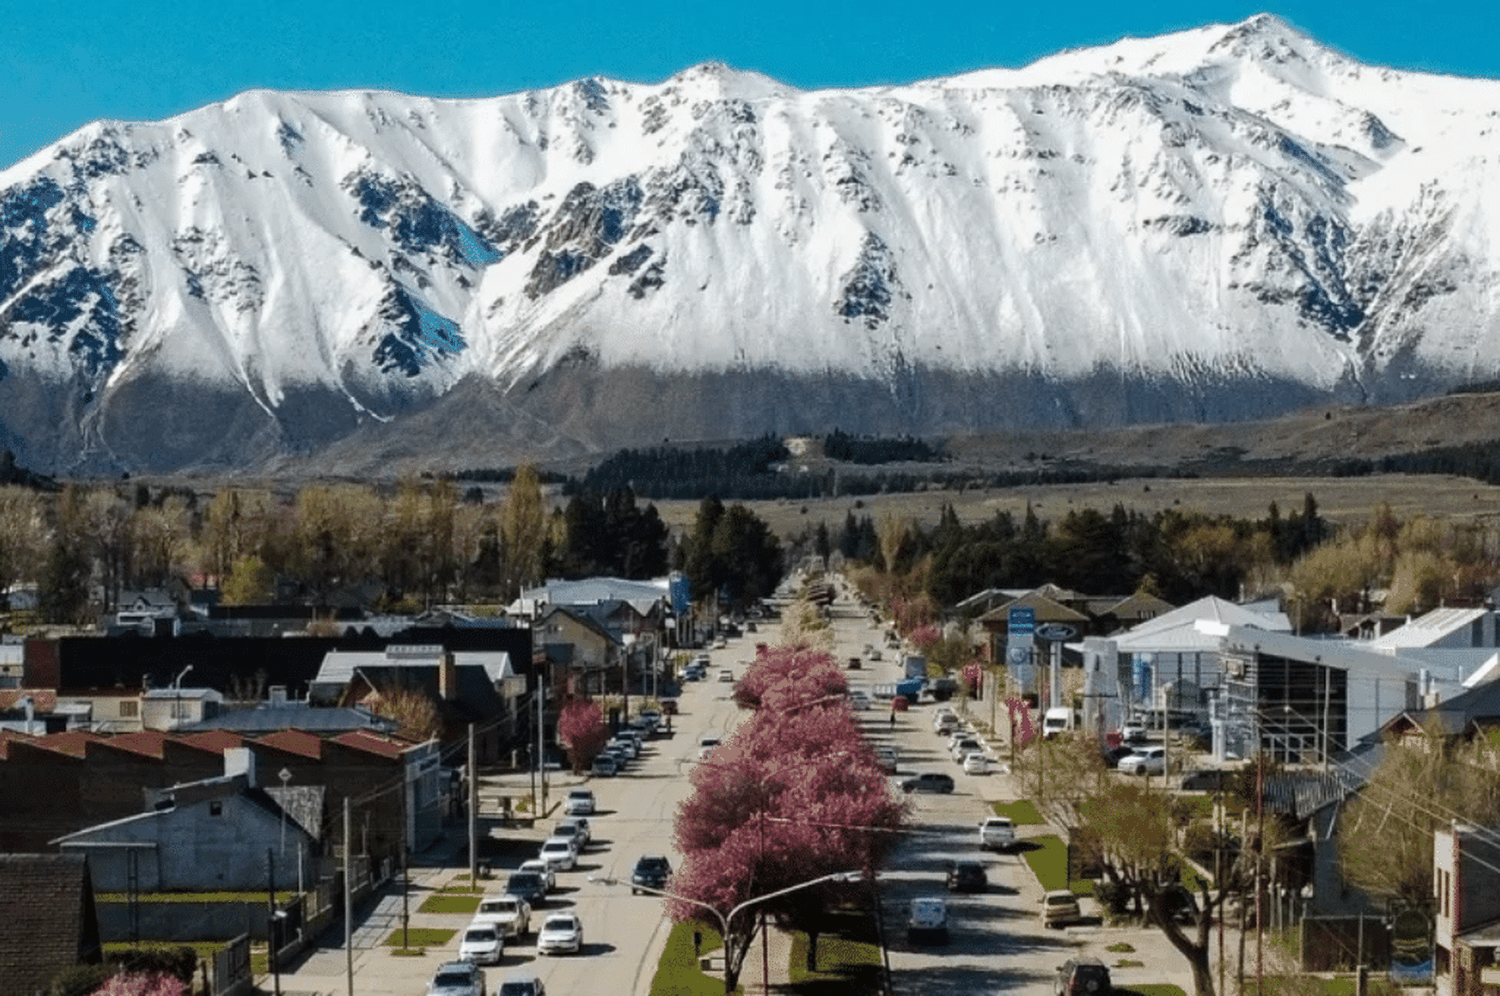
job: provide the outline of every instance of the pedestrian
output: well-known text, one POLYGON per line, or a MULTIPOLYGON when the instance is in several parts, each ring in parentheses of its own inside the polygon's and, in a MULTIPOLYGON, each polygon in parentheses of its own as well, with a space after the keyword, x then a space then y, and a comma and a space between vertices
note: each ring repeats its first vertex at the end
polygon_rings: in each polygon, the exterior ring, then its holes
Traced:
POLYGON ((896 710, 892 708, 889 720, 890 726, 893 730, 896 723, 896 710))

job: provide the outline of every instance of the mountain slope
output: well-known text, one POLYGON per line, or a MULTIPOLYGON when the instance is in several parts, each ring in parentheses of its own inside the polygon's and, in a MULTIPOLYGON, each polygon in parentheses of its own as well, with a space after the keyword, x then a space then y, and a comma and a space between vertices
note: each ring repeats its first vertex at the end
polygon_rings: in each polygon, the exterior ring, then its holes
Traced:
POLYGON ((1260 417, 1316 401, 1388 404, 1494 374, 1497 353, 1495 128, 1500 85, 1362 67, 1264 14, 1245 22, 1060 54, 1020 70, 995 70, 898 87, 806 93, 718 65, 697 66, 657 86, 589 79, 556 89, 482 100, 440 101, 379 92, 251 93, 156 124, 97 123, 0 174, 0 437, 25 463, 60 471, 292 463, 360 470, 453 459, 472 464, 657 441, 807 430, 931 433, 1260 417))

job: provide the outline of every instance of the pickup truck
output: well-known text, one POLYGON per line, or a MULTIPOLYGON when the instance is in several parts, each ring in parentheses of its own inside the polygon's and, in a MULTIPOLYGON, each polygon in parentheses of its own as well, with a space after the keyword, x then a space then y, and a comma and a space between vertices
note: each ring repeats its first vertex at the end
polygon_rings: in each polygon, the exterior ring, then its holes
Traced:
POLYGON ((1016 846, 1017 841, 1012 820, 1006 817, 992 816, 979 823, 979 842, 981 849, 990 849, 1000 851, 1009 850, 1016 846))

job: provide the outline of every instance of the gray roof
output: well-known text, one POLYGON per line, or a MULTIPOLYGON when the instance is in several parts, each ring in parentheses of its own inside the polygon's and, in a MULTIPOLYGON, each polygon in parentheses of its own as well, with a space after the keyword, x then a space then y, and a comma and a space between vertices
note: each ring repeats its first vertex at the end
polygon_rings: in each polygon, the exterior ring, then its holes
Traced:
MULTIPOLYGON (((382 651, 328 651, 312 684, 346 686, 352 679, 356 669, 373 670, 391 668, 435 667, 442 650, 441 646, 393 645, 382 651)), ((469 668, 482 668, 491 683, 497 683, 505 678, 516 676, 508 651, 456 651, 452 654, 455 666, 461 670, 469 668)))
POLYGON ((388 718, 377 716, 362 707, 320 707, 299 703, 279 706, 266 705, 248 709, 231 709, 205 720, 182 724, 176 729, 180 732, 196 732, 208 730, 225 730, 246 733, 272 732, 287 729, 323 735, 366 729, 393 733, 400 724, 388 718))

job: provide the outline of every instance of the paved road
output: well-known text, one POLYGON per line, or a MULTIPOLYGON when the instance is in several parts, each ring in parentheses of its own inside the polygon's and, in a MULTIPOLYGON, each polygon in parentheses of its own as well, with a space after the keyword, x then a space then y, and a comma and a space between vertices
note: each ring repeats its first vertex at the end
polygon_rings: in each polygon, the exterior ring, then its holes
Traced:
MULTIPOLYGON (((898 849, 880 886, 894 993, 942 996, 983 992, 1051 996, 1053 968, 1074 953, 1095 954, 1113 966, 1123 956, 1106 951, 1108 944, 1131 943, 1142 969, 1114 969, 1115 983, 1172 982, 1192 992, 1185 962, 1155 930, 1086 927, 1047 931, 1038 922, 1039 885, 1019 856, 986 854, 992 888, 984 895, 951 896, 952 942, 945 947, 919 947, 907 943, 904 926, 906 904, 915 895, 944 895, 944 861, 952 856, 977 856, 977 824, 992 803, 1025 797, 1008 775, 967 776, 949 759, 931 725, 932 706, 924 703, 899 716, 894 727, 882 707, 858 714, 871 740, 898 746, 902 771, 939 770, 954 774, 958 790, 949 796, 914 796, 914 830, 898 849)), ((595 840, 576 871, 559 873, 559 890, 539 912, 571 908, 584 921, 586 949, 579 957, 538 958, 533 935, 508 948, 503 965, 486 970, 491 992, 512 971, 534 971, 553 993, 646 995, 667 931, 660 898, 630 895, 629 888, 588 881, 589 876, 626 879, 640 854, 665 851, 677 867, 681 861, 671 844, 672 822, 702 735, 725 736, 739 717, 716 673, 725 666, 740 674, 758 639, 775 639, 771 631, 730 640, 727 649, 713 651, 707 681, 686 684, 671 737, 652 740, 631 772, 616 778, 559 778, 550 796, 554 807, 573 785, 588 784, 599 799, 600 812, 593 820, 595 840)), ((456 955, 457 941, 419 958, 395 958, 379 943, 400 925, 400 894, 387 896, 355 935, 355 992, 363 996, 405 996, 422 993, 437 964, 456 955)), ((834 606, 835 655, 843 661, 873 643, 890 659, 848 673, 853 687, 869 688, 897 677, 900 655, 883 646, 883 633, 853 601, 843 600, 834 606)), ((341 931, 282 977, 282 993, 339 996, 347 991, 341 931)), ((511 857, 497 862, 497 875, 532 855, 559 812, 532 831, 494 831, 511 857)), ((451 866, 417 871, 408 907, 414 911, 432 890, 462 874, 451 866)), ((413 914, 410 925, 462 930, 467 915, 413 914)), ((758 944, 744 975, 747 985, 759 977, 758 944)), ((509 790, 518 795, 528 791, 519 780, 509 790)), ((1022 828, 1022 836, 1048 828, 1022 828)))
MULTIPOLYGON (((585 925, 585 950, 578 956, 538 957, 533 933, 508 946, 501 965, 485 968, 491 993, 512 973, 531 972, 541 977, 551 993, 647 993, 667 930, 660 898, 629 893, 628 880, 636 859, 643 853, 668 853, 675 867, 681 863, 670 842, 677 804, 688 794, 687 772, 695 760, 702 735, 725 736, 740 718, 728 696, 731 685, 713 680, 721 667, 744 671, 735 661, 753 657, 754 635, 711 653, 714 661, 708 681, 687 684, 680 698, 681 714, 673 718, 673 733, 650 740, 628 773, 611 779, 553 775, 549 791, 550 816, 534 830, 491 830, 491 836, 506 855, 495 862, 494 888, 498 891, 508 870, 534 855, 551 826, 562 817, 559 806, 569 788, 586 784, 596 795, 599 811, 592 819, 593 841, 574 871, 558 873, 558 888, 533 915, 533 929, 550 910, 576 911, 585 925), (589 881, 589 877, 623 879, 624 887, 589 881)), ((402 896, 393 886, 357 928, 354 937, 354 992, 362 996, 409 996, 423 992, 437 965, 456 956, 459 937, 418 957, 396 957, 381 943, 402 924, 402 896)), ((340 996, 348 991, 347 959, 340 928, 281 977, 282 993, 340 996)), ((465 876, 467 871, 438 856, 439 867, 413 869, 413 886, 407 900, 410 927, 442 928, 462 932, 469 915, 416 913, 423 900, 442 885, 465 876)), ((521 796, 530 792, 529 777, 487 779, 480 794, 521 796)), ((270 993, 273 981, 266 978, 259 988, 270 993)))

